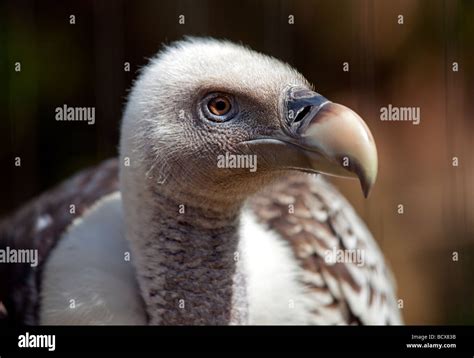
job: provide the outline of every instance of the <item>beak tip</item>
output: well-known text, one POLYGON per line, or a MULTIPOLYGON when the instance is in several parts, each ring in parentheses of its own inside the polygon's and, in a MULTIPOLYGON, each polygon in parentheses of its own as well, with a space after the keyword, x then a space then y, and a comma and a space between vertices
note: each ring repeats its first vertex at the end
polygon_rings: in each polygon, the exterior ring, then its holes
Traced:
POLYGON ((366 185, 361 181, 362 190, 365 198, 367 199, 371 189, 371 186, 366 185))
POLYGON ((375 182, 375 176, 371 177, 372 176, 359 175, 359 179, 361 187, 363 193, 365 198, 369 198, 368 197, 375 182))

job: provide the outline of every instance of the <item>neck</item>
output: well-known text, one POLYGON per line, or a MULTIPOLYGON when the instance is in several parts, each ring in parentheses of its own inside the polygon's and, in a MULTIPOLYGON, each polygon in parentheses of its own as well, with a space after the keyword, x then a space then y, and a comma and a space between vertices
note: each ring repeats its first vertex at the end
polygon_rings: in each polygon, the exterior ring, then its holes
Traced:
POLYGON ((133 260, 135 264, 139 283, 148 314, 150 324, 185 325, 201 324, 212 325, 243 324, 247 320, 245 280, 238 253, 239 245, 238 232, 240 205, 203 201, 189 193, 181 196, 163 186, 138 191, 135 187, 128 186, 123 192, 127 236, 131 244, 133 260))

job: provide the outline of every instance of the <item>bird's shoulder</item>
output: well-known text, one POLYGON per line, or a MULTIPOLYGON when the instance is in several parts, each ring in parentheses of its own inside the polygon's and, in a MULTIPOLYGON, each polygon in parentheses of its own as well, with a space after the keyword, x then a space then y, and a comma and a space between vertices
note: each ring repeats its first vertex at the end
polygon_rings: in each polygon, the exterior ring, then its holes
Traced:
POLYGON ((336 189, 322 178, 301 174, 289 176, 273 185, 263 192, 253 198, 250 204, 260 222, 288 242, 301 269, 299 276, 299 280, 314 305, 311 309, 315 323, 332 324, 399 324, 401 320, 395 294, 395 284, 391 273, 377 244, 366 226, 357 215, 352 207, 336 189))
POLYGON ((124 233, 121 195, 118 190, 101 198, 83 214, 80 220, 75 220, 63 235, 45 263, 42 274, 39 314, 39 323, 48 325, 65 324, 146 324, 146 318, 143 301, 139 290, 130 249, 124 233))
POLYGON ((24 205, 11 215, 0 222, 0 249, 24 249, 37 250, 37 265, 35 266, 25 263, 8 264, 0 265, 0 301, 6 308, 8 321, 32 324, 37 322, 36 316, 40 283, 40 276, 44 262, 62 235, 75 219, 79 217, 100 198, 106 195, 118 190, 118 163, 116 159, 109 159, 96 166, 84 170, 73 176, 24 205))

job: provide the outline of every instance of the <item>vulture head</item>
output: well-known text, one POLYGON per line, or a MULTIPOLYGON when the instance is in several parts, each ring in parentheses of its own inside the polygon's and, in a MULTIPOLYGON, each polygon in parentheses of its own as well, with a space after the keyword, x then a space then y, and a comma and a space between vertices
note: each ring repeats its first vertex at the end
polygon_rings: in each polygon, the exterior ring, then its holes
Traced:
POLYGON ((158 54, 143 71, 132 89, 123 121, 121 151, 122 160, 129 160, 131 169, 121 174, 122 182, 131 189, 139 178, 147 178, 148 185, 160 184, 160 191, 178 192, 185 197, 193 196, 205 202, 213 198, 216 202, 237 201, 250 195, 272 180, 293 170, 359 178, 363 191, 367 195, 377 176, 377 153, 373 137, 363 120, 349 108, 332 102, 316 92, 303 76, 287 64, 239 45, 224 41, 191 38, 175 43, 158 54))

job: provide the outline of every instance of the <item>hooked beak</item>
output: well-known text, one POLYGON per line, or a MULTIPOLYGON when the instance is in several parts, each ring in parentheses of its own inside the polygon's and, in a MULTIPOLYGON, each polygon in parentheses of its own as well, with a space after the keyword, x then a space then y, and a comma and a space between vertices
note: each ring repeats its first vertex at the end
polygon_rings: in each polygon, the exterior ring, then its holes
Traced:
POLYGON ((265 167, 272 169, 290 169, 346 177, 358 177, 366 198, 376 179, 378 163, 376 146, 372 134, 363 120, 352 110, 342 105, 331 102, 317 93, 303 88, 293 87, 285 95, 285 117, 281 121, 281 127, 273 133, 265 135, 243 143, 249 151, 256 155, 260 168, 265 167))

